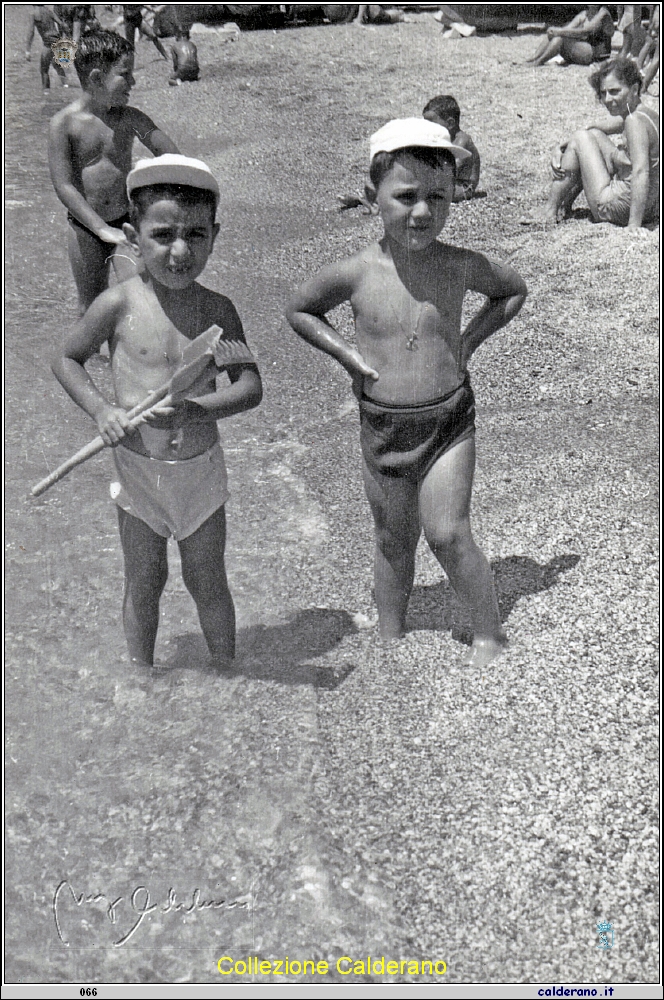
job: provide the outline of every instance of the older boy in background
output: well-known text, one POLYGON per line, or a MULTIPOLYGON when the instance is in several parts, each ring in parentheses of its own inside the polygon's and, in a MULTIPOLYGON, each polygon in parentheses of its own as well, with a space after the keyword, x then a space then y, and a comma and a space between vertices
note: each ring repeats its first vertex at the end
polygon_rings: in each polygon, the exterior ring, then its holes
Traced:
POLYGON ((50 92, 49 68, 53 66, 62 83, 63 87, 67 87, 65 70, 54 58, 54 54, 51 46, 62 36, 64 28, 53 12, 45 5, 33 5, 26 43, 25 54, 26 62, 31 60, 31 47, 36 30, 44 43, 40 57, 40 72, 43 92, 46 94, 50 92))
POLYGON ((141 111, 128 105, 129 94, 135 82, 133 75, 133 48, 124 38, 112 32, 100 31, 82 37, 74 61, 83 92, 79 99, 56 114, 51 122, 49 140, 49 166, 56 193, 67 209, 69 226, 69 257, 77 289, 81 316, 108 284, 109 264, 113 256, 119 280, 131 276, 137 267, 129 255, 130 248, 122 228, 128 217, 126 179, 131 167, 133 141, 136 137, 155 155, 178 152, 176 145, 141 111), (124 247, 125 267, 114 256, 124 247))

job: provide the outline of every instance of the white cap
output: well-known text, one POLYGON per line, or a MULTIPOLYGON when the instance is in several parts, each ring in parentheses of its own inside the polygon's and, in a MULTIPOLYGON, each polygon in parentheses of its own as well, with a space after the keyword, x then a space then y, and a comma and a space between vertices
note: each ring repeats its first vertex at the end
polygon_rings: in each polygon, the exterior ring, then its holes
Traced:
POLYGON ((464 161, 472 155, 469 151, 452 143, 447 129, 440 125, 421 118, 409 118, 391 120, 370 137, 370 163, 378 152, 390 152, 410 147, 423 147, 449 149, 458 163, 464 161))
POLYGON ((127 176, 127 193, 129 197, 135 189, 158 184, 170 184, 183 185, 213 192, 218 203, 220 195, 218 183, 209 168, 203 161, 178 154, 165 154, 152 158, 140 159, 127 176))

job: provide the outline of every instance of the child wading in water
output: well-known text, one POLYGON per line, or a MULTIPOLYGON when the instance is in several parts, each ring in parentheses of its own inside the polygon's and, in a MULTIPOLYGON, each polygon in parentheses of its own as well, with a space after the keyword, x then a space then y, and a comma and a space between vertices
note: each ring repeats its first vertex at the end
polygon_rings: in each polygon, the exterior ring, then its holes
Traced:
POLYGON ((447 129, 454 144, 468 151, 472 155, 458 165, 453 202, 458 202, 473 199, 479 182, 481 162, 479 153, 470 135, 460 128, 460 108, 455 98, 450 95, 441 95, 431 99, 424 108, 422 115, 426 120, 436 123, 447 129))
POLYGON ((489 261, 483 254, 439 243, 436 238, 445 225, 455 188, 456 164, 470 154, 452 144, 444 127, 419 119, 390 121, 371 138, 369 199, 378 208, 385 230, 381 241, 323 270, 300 288, 288 306, 288 320, 301 337, 338 360, 349 373, 360 404, 364 481, 375 524, 375 591, 382 639, 402 638, 413 580, 416 548, 421 530, 456 591, 470 608, 475 639, 467 662, 481 666, 496 657, 505 645, 490 566, 471 536, 469 514, 475 458, 474 400, 467 369, 468 360, 480 344, 517 314, 528 292, 522 278, 510 267, 489 261), (353 308, 359 350, 355 350, 330 326, 325 313, 347 300, 353 308), (468 289, 484 294, 489 300, 462 333, 460 327, 463 298, 468 289))
POLYGON ((241 323, 231 300, 198 284, 220 227, 214 221, 219 195, 218 184, 204 163, 178 155, 167 155, 139 162, 126 181, 131 204, 131 221, 124 226, 126 238, 145 266, 143 273, 104 292, 96 299, 67 340, 63 355, 53 366, 54 374, 77 404, 94 419, 105 442, 113 447, 118 480, 110 489, 118 507, 119 527, 125 563, 124 629, 132 662, 151 666, 159 620, 159 600, 167 579, 167 538, 172 534, 179 543, 184 581, 196 604, 202 629, 215 665, 224 669, 234 657, 235 615, 224 566, 226 527, 224 505, 228 497, 226 472, 216 421, 259 405, 262 393, 260 376, 254 364, 238 364, 228 368, 230 384, 216 384, 215 370, 204 372, 185 399, 172 405, 158 404, 144 415, 148 423, 128 433, 128 411, 173 374, 187 344, 215 324, 223 329, 224 341, 245 341, 241 323), (97 389, 83 367, 104 341, 109 342, 116 401, 111 404, 97 389))
POLYGON ((112 32, 100 31, 82 37, 74 61, 83 92, 83 96, 56 114, 51 121, 49 140, 49 166, 56 193, 68 210, 69 234, 69 257, 78 293, 80 316, 108 286, 109 262, 114 257, 119 278, 132 277, 136 272, 136 265, 131 260, 123 226, 129 220, 126 181, 131 165, 133 140, 137 137, 155 156, 178 152, 176 145, 141 111, 128 105, 129 94, 135 82, 133 75, 133 48, 124 38, 112 32))

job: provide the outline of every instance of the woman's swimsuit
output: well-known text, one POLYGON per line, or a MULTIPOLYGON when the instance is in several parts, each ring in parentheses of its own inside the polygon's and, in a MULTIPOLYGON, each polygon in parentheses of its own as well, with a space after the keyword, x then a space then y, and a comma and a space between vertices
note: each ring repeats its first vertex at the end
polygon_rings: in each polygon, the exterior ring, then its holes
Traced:
MULTIPOLYGON (((625 226, 629 221, 632 194, 631 183, 631 174, 622 177, 614 176, 598 200, 597 211, 599 221, 625 226)), ((649 223, 659 219, 659 155, 649 150, 649 185, 642 223, 649 223)), ((659 125, 644 108, 639 107, 632 114, 642 115, 656 131, 657 137, 656 149, 659 149, 659 125)))

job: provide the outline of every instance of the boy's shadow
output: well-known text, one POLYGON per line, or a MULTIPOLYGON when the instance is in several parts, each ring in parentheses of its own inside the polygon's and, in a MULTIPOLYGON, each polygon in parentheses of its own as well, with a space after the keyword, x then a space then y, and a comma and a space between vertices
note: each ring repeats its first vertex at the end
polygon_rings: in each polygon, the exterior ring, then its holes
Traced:
MULTIPOLYGON (((493 561, 491 567, 493 571, 501 619, 503 623, 508 619, 517 601, 521 598, 547 590, 556 584, 561 574, 571 569, 578 564, 581 557, 573 553, 552 558, 545 566, 528 557, 513 556, 493 561)), ((470 646, 472 638, 468 613, 461 605, 448 581, 444 580, 429 586, 415 586, 409 606, 407 631, 432 630, 450 631, 454 639, 470 646)))
MULTIPOLYGON (((271 680, 290 685, 310 684, 318 688, 332 690, 339 686, 355 668, 355 664, 346 662, 328 666, 309 662, 333 650, 345 636, 359 632, 350 614, 343 610, 313 608, 300 611, 287 623, 272 626, 256 625, 238 630, 238 654, 233 666, 224 676, 244 676, 252 679, 271 680)), ((207 672, 209 656, 203 637, 195 632, 173 637, 167 665, 169 670, 184 669, 207 672)))
MULTIPOLYGON (((349 612, 337 609, 311 608, 299 611, 291 621, 275 626, 253 625, 238 631, 238 657, 226 676, 244 676, 251 679, 270 680, 289 685, 311 684, 319 689, 334 690, 357 668, 355 663, 343 661, 331 666, 309 662, 334 650, 345 636, 359 632, 349 612)), ((576 566, 580 559, 575 553, 556 557, 543 566, 528 557, 512 556, 492 563, 502 622, 506 621, 517 601, 522 597, 541 592, 555 585, 560 574, 576 566)), ((471 644, 470 620, 446 579, 433 585, 415 587, 410 601, 407 631, 449 631, 456 640, 471 644)), ((209 673, 207 646, 201 634, 192 632, 176 636, 170 641, 171 649, 166 665, 168 671, 187 670, 209 673)))

